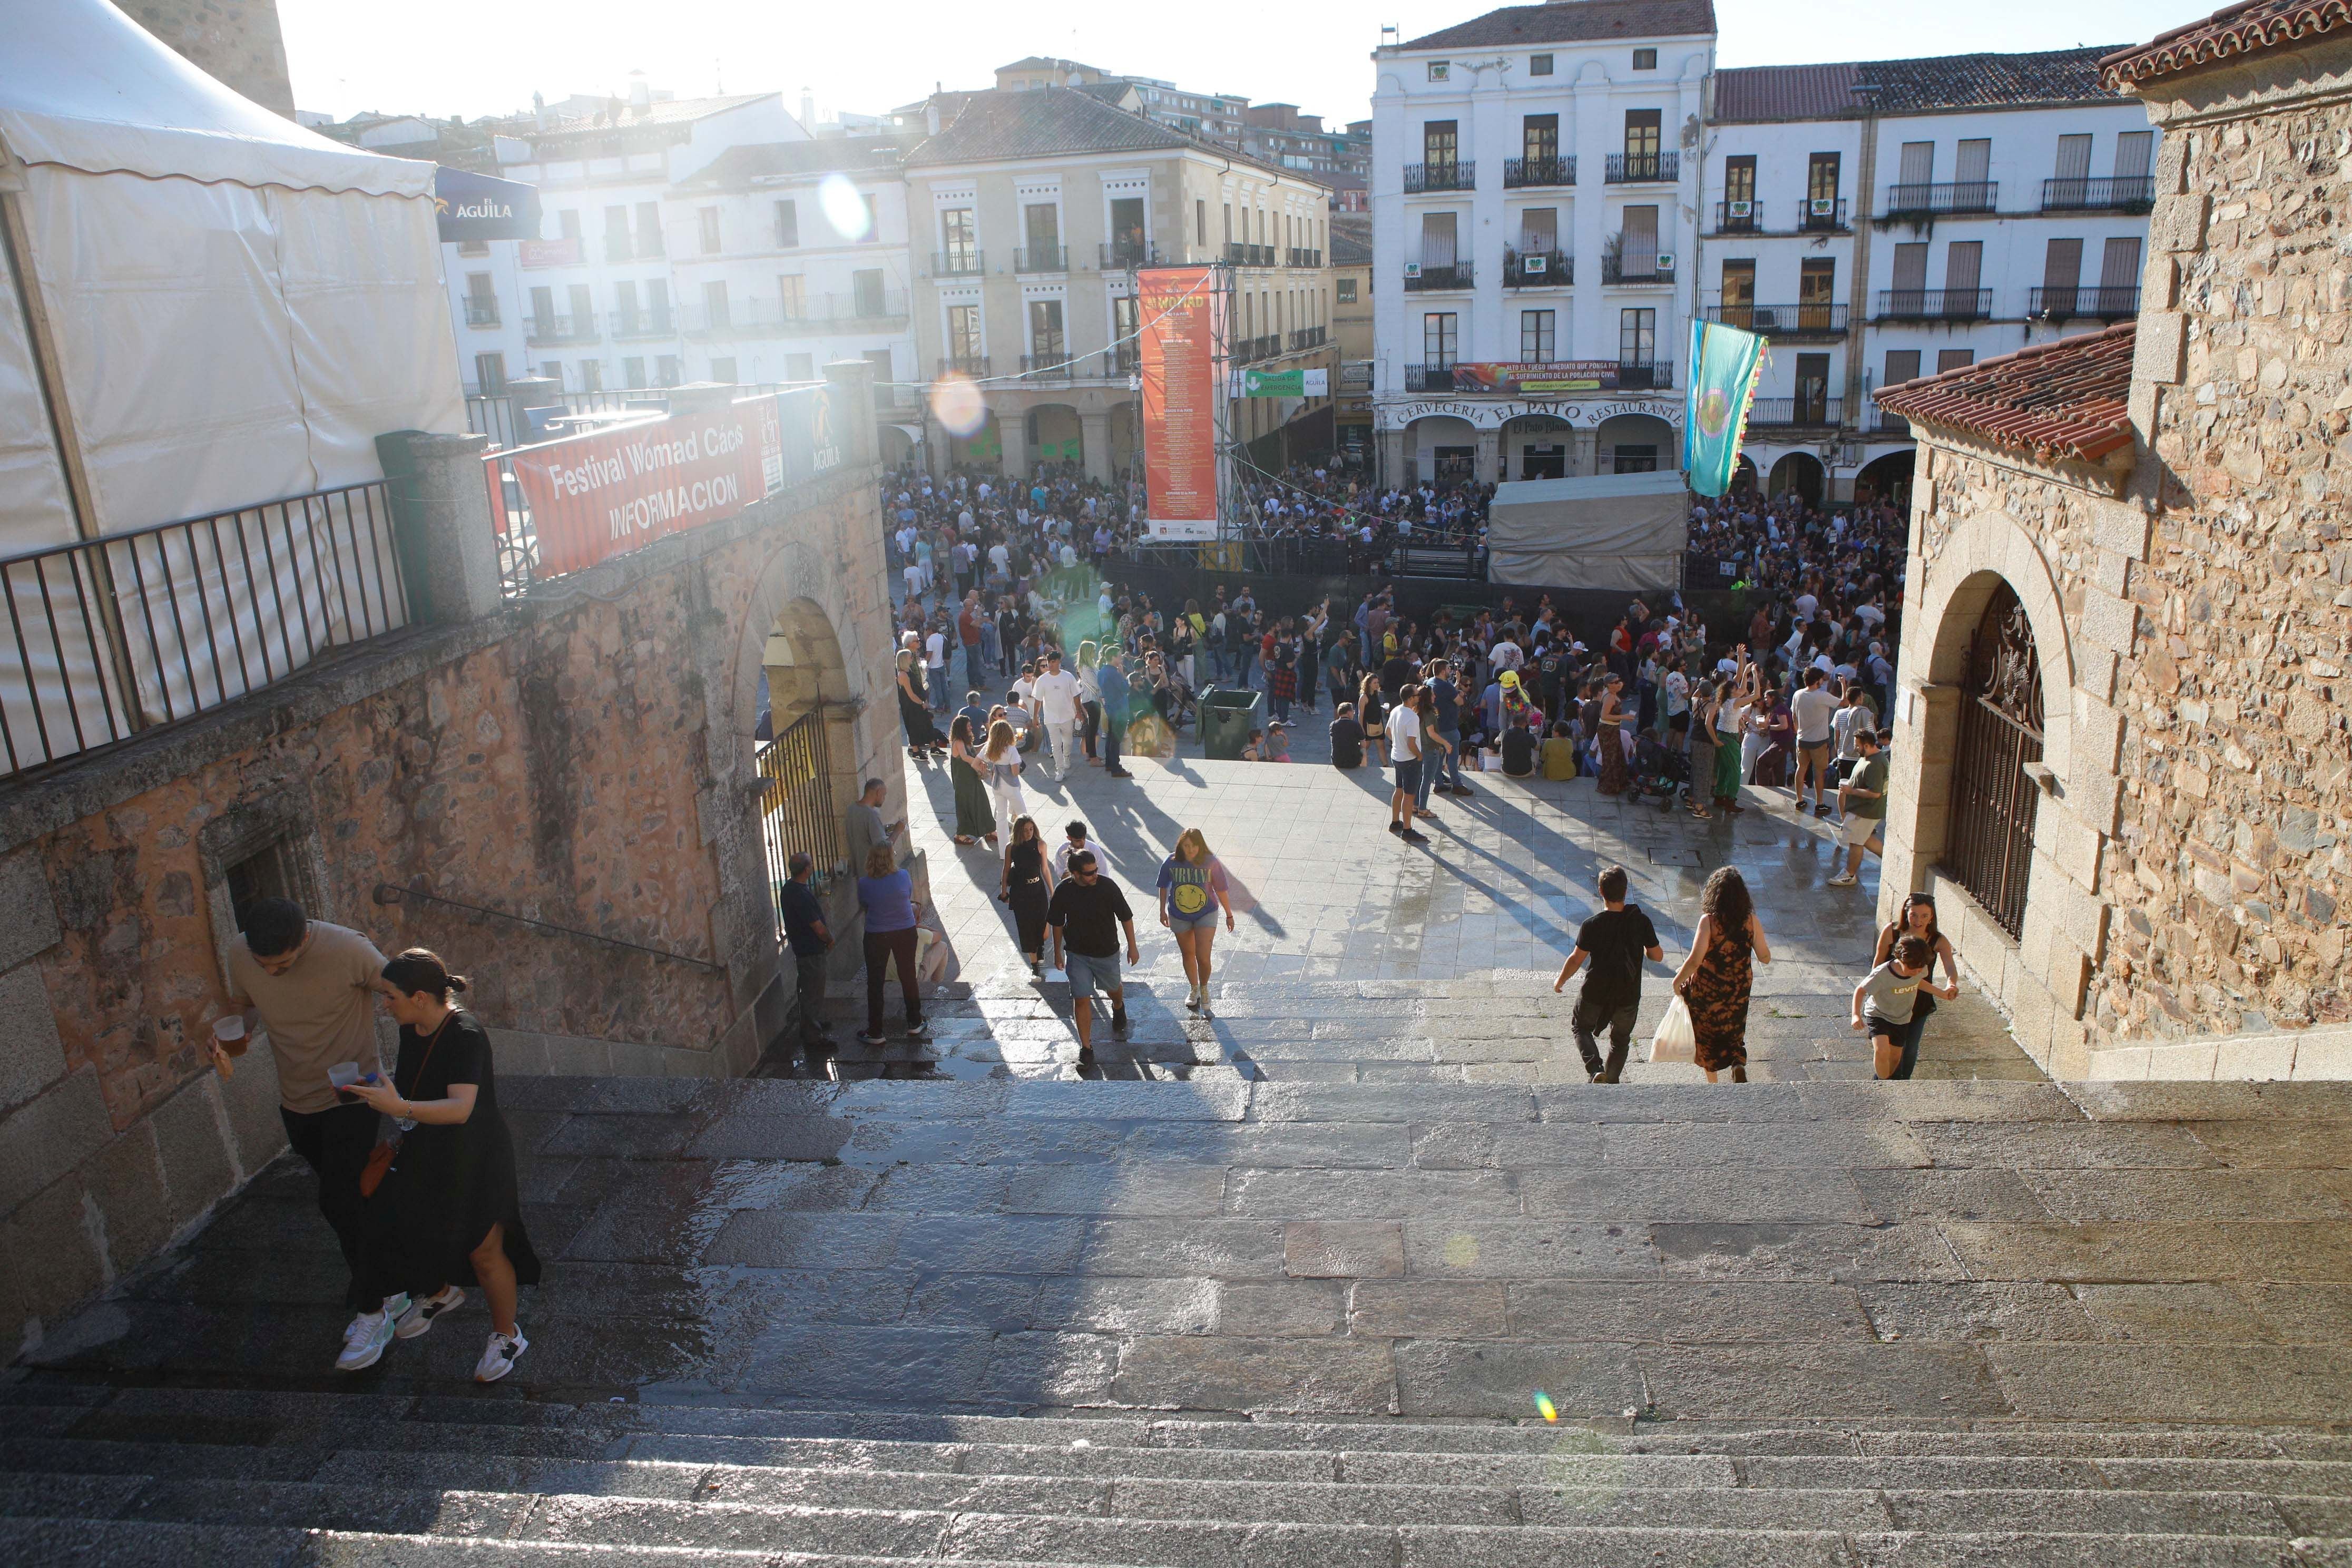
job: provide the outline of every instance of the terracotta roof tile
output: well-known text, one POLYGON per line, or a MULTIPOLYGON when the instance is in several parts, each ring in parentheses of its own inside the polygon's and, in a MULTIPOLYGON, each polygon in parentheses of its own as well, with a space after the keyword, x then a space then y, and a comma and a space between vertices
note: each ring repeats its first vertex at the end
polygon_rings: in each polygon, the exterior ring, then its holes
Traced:
POLYGON ((1395 46, 1409 50, 1517 46, 1713 35, 1717 31, 1712 0, 1569 0, 1565 3, 1507 6, 1395 46))
POLYGON ((2101 62, 2105 80, 2118 89, 2242 55, 2291 44, 2352 25, 2352 5, 2346 0, 2242 0, 2203 19, 2164 33, 2150 42, 2113 52, 2101 62))
POLYGON ((1891 115, 1994 106, 2114 101, 2118 93, 2100 80, 2100 61, 2111 50, 2101 47, 2030 53, 1986 53, 1843 63, 1731 68, 1717 72, 1714 120, 1727 121, 1853 118, 1874 112, 1891 115))
POLYGON ((2055 458, 2095 463, 2133 443, 2127 412, 2137 323, 2125 322, 2098 332, 2037 344, 1966 367, 1884 388, 1874 395, 1880 407, 1915 420, 1953 428, 2045 460, 2055 458))

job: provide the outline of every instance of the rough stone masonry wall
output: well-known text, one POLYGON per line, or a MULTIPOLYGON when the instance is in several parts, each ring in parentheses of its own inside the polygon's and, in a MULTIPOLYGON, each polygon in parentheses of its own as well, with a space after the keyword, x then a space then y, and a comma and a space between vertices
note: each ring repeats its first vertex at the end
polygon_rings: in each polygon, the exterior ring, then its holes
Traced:
POLYGON ((665 541, 483 621, 419 629, 308 672, 202 719, 0 793, 0 1361, 39 1335, 43 1322, 152 1254, 283 1148, 267 1051, 255 1050, 226 1081, 213 1072, 200 1043, 227 1004, 217 954, 226 931, 219 852, 249 828, 288 830, 295 860, 312 868, 320 916, 366 931, 383 950, 430 944, 478 982, 469 1002, 492 1027, 505 1072, 726 1073, 745 1071, 789 1005, 790 973, 777 965, 759 854, 736 664, 763 644, 780 584, 826 610, 853 664, 847 684, 874 717, 856 721, 856 768, 878 773, 896 747, 896 713, 887 696, 887 612, 872 470, 862 464, 742 518, 665 541), (725 974, 425 906, 378 906, 370 897, 381 880, 723 963, 725 974))
POLYGON ((266 108, 291 119, 295 107, 276 0, 120 0, 126 13, 170 47, 218 80, 266 108))

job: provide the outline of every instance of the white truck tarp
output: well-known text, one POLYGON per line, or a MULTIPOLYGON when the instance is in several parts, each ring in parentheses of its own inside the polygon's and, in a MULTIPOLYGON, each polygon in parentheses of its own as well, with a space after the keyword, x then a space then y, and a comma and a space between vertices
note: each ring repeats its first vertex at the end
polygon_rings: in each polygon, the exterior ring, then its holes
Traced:
POLYGON ((1496 487, 1488 524, 1489 579, 1495 583, 1526 586, 1643 591, 1678 588, 1687 541, 1688 494, 1679 471, 1662 472, 1508 482, 1496 487))

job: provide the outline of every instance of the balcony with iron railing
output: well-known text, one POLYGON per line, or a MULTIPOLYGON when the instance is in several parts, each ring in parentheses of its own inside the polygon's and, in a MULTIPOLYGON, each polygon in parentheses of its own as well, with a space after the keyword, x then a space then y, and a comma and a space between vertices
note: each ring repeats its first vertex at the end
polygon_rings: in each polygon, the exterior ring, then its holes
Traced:
POLYGON ((2150 212, 2153 204, 2154 176, 2147 174, 2133 176, 2047 178, 2042 184, 2041 205, 2043 211, 2110 211, 2136 214, 2150 212))
POLYGON ((1846 199, 1842 197, 1801 197, 1797 204, 1797 226, 1800 232, 1844 232, 1850 227, 1846 199))
POLYGON ((1604 174, 1605 184, 1664 183, 1676 181, 1679 176, 1679 154, 1677 151, 1663 151, 1651 153, 1621 153, 1607 154, 1604 174))
POLYGON ((1014 269, 1016 273, 1030 274, 1065 273, 1069 270, 1067 247, 1057 245, 1045 245, 1017 248, 1014 253, 1014 269))
POLYGON ((1760 397, 1753 400, 1749 418, 1750 427, 1836 428, 1842 424, 1843 398, 1831 396, 1811 397, 1760 397))
POLYGON ((2085 319, 2116 321, 2137 316, 2141 287, 2134 284, 2118 286, 2041 286, 2030 289, 2029 310, 2032 315, 2055 320, 2085 319))
POLYGON ((1425 292, 1466 289, 1475 287, 1475 266, 1470 259, 1459 259, 1449 265, 1408 264, 1409 270, 1402 280, 1404 290, 1411 292, 1425 292))
POLYGON ((1106 351, 1100 355, 1101 374, 1108 378, 1124 378, 1137 374, 1140 367, 1140 354, 1137 345, 1130 343, 1115 347, 1106 351))
POLYGON ((1528 251, 1507 247, 1503 254, 1502 286, 1507 289, 1542 289, 1569 287, 1573 281, 1573 257, 1558 250, 1528 251))
POLYGON ((1885 215, 1892 217, 1945 215, 1990 214, 1995 211, 1998 182, 1976 182, 1898 184, 1888 186, 1885 215))
POLYGON ((527 342, 533 346, 551 346, 597 342, 600 335, 596 318, 593 312, 580 315, 562 314, 535 315, 530 319, 527 330, 527 342))
POLYGON ((1275 266, 1274 247, 1244 242, 1228 242, 1225 247, 1224 260, 1231 266, 1264 268, 1275 266))
POLYGON ((1475 186, 1475 160, 1460 160, 1449 162, 1414 163, 1403 165, 1403 187, 1406 194, 1419 194, 1473 190, 1475 186))
POLYGON ((1327 340, 1327 328, 1318 326, 1292 330, 1288 335, 1288 348, 1290 352, 1301 352, 1323 346, 1327 340))
POLYGON ((936 360, 936 374, 940 376, 956 375, 976 378, 987 378, 990 374, 990 356, 984 355, 943 356, 936 360))
POLYGON ((1020 374, 1024 379, 1066 381, 1072 379, 1075 374, 1073 356, 1066 352, 1051 352, 1038 354, 1022 355, 1020 374))
POLYGON ((908 318, 908 299, 905 290, 883 289, 861 293, 812 295, 783 302, 776 329, 785 333, 810 334, 834 331, 849 331, 898 330, 905 326, 908 318))
POLYGON ((1105 270, 1129 269, 1139 267, 1156 266, 1161 264, 1161 253, 1157 244, 1132 240, 1121 240, 1100 244, 1098 247, 1098 267, 1105 270))
POLYGON ((676 321, 671 311, 666 307, 657 310, 645 308, 633 310, 616 310, 610 312, 610 331, 614 340, 622 341, 673 337, 677 335, 676 321))
POLYGON ((1903 416, 1879 407, 1873 403, 1867 425, 1868 434, 1906 438, 1912 435, 1910 422, 1903 416))
POLYGON ((1292 247, 1286 249, 1286 265, 1293 268, 1320 268, 1322 264, 1322 252, 1317 248, 1292 247))
POLYGON ((1772 337, 1836 336, 1847 331, 1850 310, 1846 303, 1820 301, 1796 304, 1766 305, 1748 304, 1718 304, 1708 308, 1707 319, 1721 324, 1772 337))
POLYGON ((1671 256, 1647 248, 1628 252, 1613 248, 1603 255, 1603 283, 1618 285, 1647 285, 1670 284, 1675 281, 1675 273, 1671 256))
POLYGON ((1992 315, 1992 289, 1902 289, 1879 291, 1876 319, 1885 321, 1966 321, 1987 320, 1992 315))
POLYGON ((1764 231, 1761 204, 1752 198, 1728 199, 1716 203, 1714 234, 1758 234, 1764 231))
POLYGON ((1562 156, 1506 159, 1504 166, 1504 187, 1507 189, 1574 186, 1577 180, 1577 159, 1572 155, 1562 156))
POLYGON ((501 315, 499 300, 491 296, 467 296, 464 301, 465 321, 468 327, 496 327, 501 324, 501 315))
POLYGON ((931 271, 935 277, 960 277, 982 275, 984 270, 984 253, 979 247, 932 253, 931 271))

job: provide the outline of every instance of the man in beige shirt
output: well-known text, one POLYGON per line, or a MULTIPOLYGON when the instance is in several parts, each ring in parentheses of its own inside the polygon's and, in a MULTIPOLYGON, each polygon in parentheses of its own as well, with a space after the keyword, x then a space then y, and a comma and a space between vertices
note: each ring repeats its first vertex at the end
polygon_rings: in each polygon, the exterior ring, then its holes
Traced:
MULTIPOLYGON (((365 1204, 358 1182, 378 1136, 378 1113, 365 1103, 340 1096, 328 1079, 329 1068, 349 1063, 362 1076, 381 1072, 372 999, 381 989, 384 957, 363 933, 309 918, 290 899, 256 900, 244 912, 244 930, 229 945, 227 964, 230 997, 265 1027, 279 1079, 282 1121, 290 1145, 320 1179, 320 1210, 335 1233, 353 1278, 345 1294, 356 1315, 337 1366, 353 1372, 380 1357, 384 1326, 410 1306, 405 1298, 362 1300, 359 1282, 363 1244, 365 1204)), ((215 1064, 229 1071, 226 1056, 215 1042, 215 1064)))

